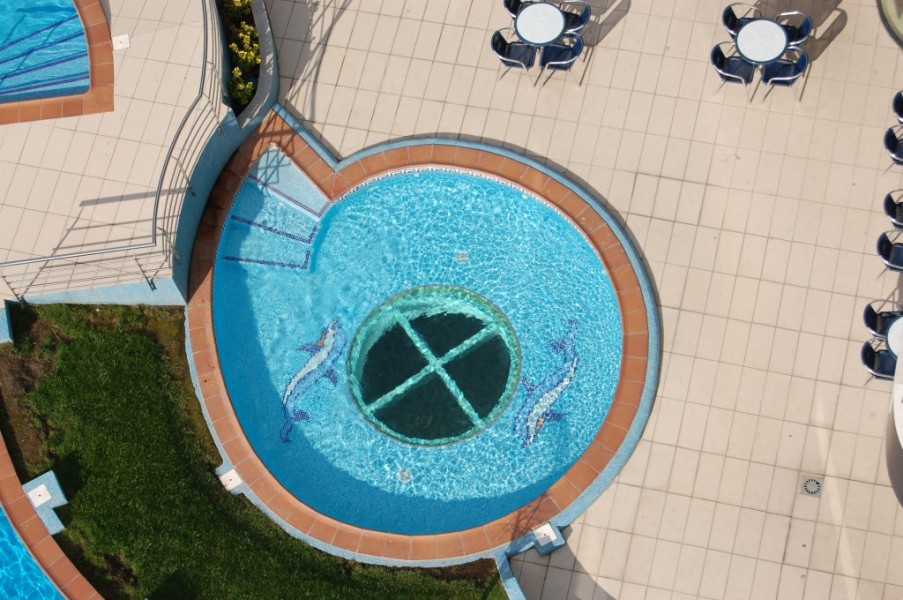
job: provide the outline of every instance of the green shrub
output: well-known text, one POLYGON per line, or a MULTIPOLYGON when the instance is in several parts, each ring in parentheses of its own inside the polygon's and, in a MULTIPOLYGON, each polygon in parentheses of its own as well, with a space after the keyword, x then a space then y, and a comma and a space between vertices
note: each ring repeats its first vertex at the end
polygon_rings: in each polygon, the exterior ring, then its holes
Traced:
POLYGON ((229 83, 229 90, 232 96, 233 100, 241 106, 247 106, 253 99, 256 87, 253 81, 246 80, 243 76, 242 71, 236 66, 232 72, 232 76, 229 83))
POLYGON ((231 30, 231 37, 234 41, 229 45, 233 58, 233 66, 238 68, 247 73, 251 73, 261 62, 257 28, 243 21, 238 28, 233 27, 231 30))
POLYGON ((251 9, 250 0, 222 0, 222 4, 231 18, 236 21, 243 20, 251 16, 251 9))

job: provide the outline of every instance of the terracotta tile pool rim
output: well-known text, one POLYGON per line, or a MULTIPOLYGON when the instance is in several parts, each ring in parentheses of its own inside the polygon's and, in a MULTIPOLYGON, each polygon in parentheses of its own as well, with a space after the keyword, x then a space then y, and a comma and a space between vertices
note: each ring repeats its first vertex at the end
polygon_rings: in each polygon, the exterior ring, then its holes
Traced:
POLYGON ((205 414, 228 466, 234 467, 243 480, 241 491, 292 534, 328 552, 361 561, 388 564, 449 564, 489 556, 546 522, 572 521, 606 488, 631 453, 646 423, 657 383, 660 354, 657 309, 646 272, 620 224, 591 197, 563 177, 551 174, 528 159, 505 150, 449 140, 409 140, 382 145, 337 162, 278 105, 231 158, 212 192, 197 235, 190 268, 187 325, 191 357, 205 414), (219 366, 212 323, 212 276, 217 247, 230 207, 252 165, 268 148, 276 146, 333 202, 367 180, 396 171, 429 166, 473 171, 509 182, 552 204, 570 219, 596 249, 616 291, 622 319, 623 350, 620 378, 610 410, 596 437, 578 461, 543 494, 520 509, 484 525, 462 531, 435 535, 397 535, 362 529, 321 515, 295 498, 269 473, 246 439, 231 404, 219 366))
POLYGON ((103 7, 98 0, 72 0, 85 33, 86 45, 88 52, 90 81, 88 90, 83 93, 0 103, 0 125, 30 122, 41 120, 77 116, 112 111, 114 107, 114 65, 110 29, 103 7))
POLYGON ((4 440, 0 434, 0 506, 22 543, 48 579, 63 596, 72 600, 85 600, 102 598, 63 552, 57 542, 49 533, 24 492, 21 482, 16 473, 4 440), (16 510, 9 510, 14 505, 16 510))

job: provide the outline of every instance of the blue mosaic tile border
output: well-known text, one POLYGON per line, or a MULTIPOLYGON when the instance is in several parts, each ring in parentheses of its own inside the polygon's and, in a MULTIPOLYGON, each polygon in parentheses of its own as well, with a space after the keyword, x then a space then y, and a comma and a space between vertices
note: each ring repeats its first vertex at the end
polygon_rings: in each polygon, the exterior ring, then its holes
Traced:
MULTIPOLYGON (((277 104, 273 110, 306 141, 333 170, 338 171, 347 165, 374 154, 392 149, 431 144, 462 147, 485 151, 521 162, 545 174, 565 186, 592 207, 613 231, 624 248, 639 282, 647 311, 648 353, 646 379, 637 414, 621 447, 603 471, 575 501, 550 522, 560 529, 570 524, 592 504, 610 485, 634 451, 646 426, 658 386, 662 353, 660 316, 651 281, 640 256, 621 223, 590 194, 558 172, 535 160, 509 150, 480 143, 440 138, 413 139, 386 143, 357 152, 339 161, 281 105, 277 104)), ((293 537, 333 555, 362 562, 391 566, 439 567, 465 563, 482 558, 493 558, 510 576, 502 579, 509 597, 519 600, 523 596, 506 558, 530 549, 534 542, 532 533, 501 547, 488 551, 454 559, 423 561, 414 561, 379 558, 347 551, 311 538, 286 523, 265 506, 244 482, 232 492, 241 493, 293 537)), ((190 338, 186 333, 186 344, 193 383, 198 397, 203 399, 198 383, 191 351, 190 338)), ((210 420, 205 405, 201 402, 204 416, 221 456, 227 459, 210 420)), ((216 471, 219 475, 229 470, 225 463, 216 471)), ((188 328, 186 311, 186 332, 188 328)))
POLYGON ((0 307, 0 344, 10 343, 13 342, 13 337, 9 311, 9 303, 4 301, 0 307))

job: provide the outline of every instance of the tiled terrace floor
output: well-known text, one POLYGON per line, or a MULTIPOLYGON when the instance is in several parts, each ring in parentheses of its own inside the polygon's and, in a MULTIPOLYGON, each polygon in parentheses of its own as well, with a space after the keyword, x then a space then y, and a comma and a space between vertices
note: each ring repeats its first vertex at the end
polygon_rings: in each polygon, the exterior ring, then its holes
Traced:
MULTIPOLYGON (((98 249, 148 241, 151 230, 150 218, 164 154, 186 109, 197 93, 201 59, 201 3, 193 0, 109 0, 112 35, 130 34, 131 48, 115 52, 115 108, 114 112, 0 127, 0 261, 98 249)), ((9 293, 3 288, 0 298, 9 293)))
POLYGON ((283 101, 342 155, 390 138, 440 133, 525 149, 581 181, 622 216, 642 249, 658 288, 664 324, 665 355, 659 397, 642 442, 619 479, 570 530, 568 546, 545 561, 530 553, 514 564, 528 598, 696 599, 903 599, 903 512, 889 487, 882 448, 891 387, 867 380, 857 354, 867 335, 859 316, 867 301, 895 294, 897 283, 874 254, 875 239, 889 226, 880 209, 884 193, 901 186, 901 168, 890 168, 880 140, 891 120, 890 97, 903 86, 901 51, 882 28, 874 1, 797 0, 787 3, 759 2, 768 15, 788 7, 813 15, 817 29, 807 48, 814 61, 800 101, 791 89, 759 90, 748 105, 741 86, 720 84, 707 61, 712 44, 729 39, 720 24, 721 0, 595 0, 590 52, 570 75, 556 74, 542 86, 516 70, 503 76, 487 44, 492 31, 512 24, 498 0, 267 0, 279 47, 283 101), (797 494, 802 473, 826 476, 821 500, 797 494))

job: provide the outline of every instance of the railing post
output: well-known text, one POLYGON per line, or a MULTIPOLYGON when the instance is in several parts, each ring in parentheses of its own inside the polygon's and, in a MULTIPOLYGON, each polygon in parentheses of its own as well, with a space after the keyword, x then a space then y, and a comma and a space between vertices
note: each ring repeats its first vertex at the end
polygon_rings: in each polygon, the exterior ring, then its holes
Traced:
POLYGON ((218 116, 218 112, 215 106, 212 101, 212 97, 206 96, 207 103, 213 113, 217 123, 217 128, 222 138, 226 136, 222 127, 221 121, 218 116))
POLYGON ((173 254, 174 259, 177 263, 181 264, 181 258, 174 244, 170 238, 169 234, 164 228, 159 228, 160 234, 164 241, 164 257, 167 251, 167 245, 169 250, 173 254))
POLYGON ((0 273, 0 276, 5 284, 10 290, 18 302, 22 303, 22 297, 20 296, 4 274, 0 273))
POLYGON ((156 291, 156 286, 152 279, 147 275, 139 261, 137 256, 133 255, 133 258, 140 271, 142 275, 145 279, 149 286, 152 291, 156 291))
POLYGON ((193 197, 196 197, 196 193, 191 183, 190 177, 189 177, 187 172, 178 157, 172 154, 172 157, 176 163, 186 180, 188 188, 193 197))

